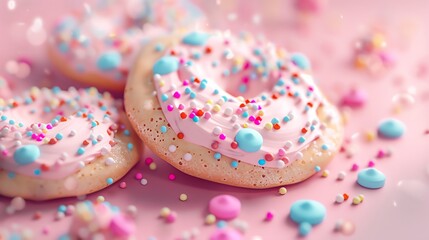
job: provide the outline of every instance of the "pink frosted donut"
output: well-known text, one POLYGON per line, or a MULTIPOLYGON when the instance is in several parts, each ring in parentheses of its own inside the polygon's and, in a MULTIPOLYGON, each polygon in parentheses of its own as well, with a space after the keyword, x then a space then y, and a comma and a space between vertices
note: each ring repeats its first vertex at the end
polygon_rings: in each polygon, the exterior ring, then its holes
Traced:
POLYGON ((18 97, 8 100, 5 106, 0 108, 0 183, 0 194, 13 197, 17 196, 29 199, 40 200, 72 196, 84 195, 101 189, 111 184, 123 176, 138 160, 139 145, 128 126, 121 109, 121 103, 116 101, 107 93, 103 94, 98 92, 95 88, 77 90, 71 87, 68 91, 63 91, 58 88, 46 89, 34 88, 18 97))
POLYGON ((202 17, 201 13, 196 7, 186 0, 125 0, 123 1, 100 1, 98 5, 81 13, 64 17, 54 28, 48 53, 53 64, 63 73, 71 79, 93 86, 109 90, 122 91, 131 65, 141 45, 153 37, 163 35, 169 30, 184 27, 191 27, 198 24, 202 17))
POLYGON ((90 201, 85 201, 77 204, 76 205, 71 225, 68 236, 74 239, 88 240, 95 239, 133 240, 131 239, 136 239, 136 225, 134 219, 123 212, 117 207, 112 205, 108 202, 94 203, 90 201))
POLYGON ((289 53, 266 40, 253 39, 250 35, 235 36, 228 33, 191 32, 184 35, 175 35, 154 41, 149 45, 145 46, 129 78, 125 92, 125 106, 129 119, 141 138, 152 150, 169 163, 188 174, 209 180, 236 186, 255 188, 266 188, 299 182, 313 175, 317 169, 325 167, 341 146, 343 126, 337 109, 326 100, 309 73, 310 62, 301 54, 289 53), (153 49, 160 44, 167 50, 158 53, 153 49))

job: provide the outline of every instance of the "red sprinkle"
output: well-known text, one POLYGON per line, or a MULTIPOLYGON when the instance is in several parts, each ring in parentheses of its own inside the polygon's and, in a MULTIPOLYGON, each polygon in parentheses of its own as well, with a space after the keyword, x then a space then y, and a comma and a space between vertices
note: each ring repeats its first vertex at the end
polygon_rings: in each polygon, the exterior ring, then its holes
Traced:
POLYGON ((180 131, 177 135, 177 136, 179 139, 183 139, 184 138, 184 134, 181 132, 180 131))
POLYGON ((234 142, 231 142, 231 148, 236 149, 238 147, 238 143, 236 141, 232 141, 234 142))

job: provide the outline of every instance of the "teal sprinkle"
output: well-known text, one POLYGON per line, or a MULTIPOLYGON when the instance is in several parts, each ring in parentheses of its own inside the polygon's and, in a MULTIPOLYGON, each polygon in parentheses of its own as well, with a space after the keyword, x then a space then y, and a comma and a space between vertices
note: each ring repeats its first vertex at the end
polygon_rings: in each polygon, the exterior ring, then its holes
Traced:
POLYGON ((219 90, 217 89, 216 88, 213 92, 214 96, 215 95, 219 94, 219 90))
POLYGON ((113 184, 114 181, 113 178, 107 178, 106 181, 107 184, 109 185, 113 184))
POLYGON ((67 209, 68 208, 64 205, 60 205, 57 210, 58 212, 62 212, 65 213, 67 209))
POLYGON ((283 119, 284 122, 289 122, 290 121, 290 117, 289 116, 285 116, 283 119))
POLYGON ((35 169, 34 171, 34 175, 38 176, 41 175, 41 170, 39 169, 35 169))
POLYGON ((163 51, 165 49, 164 45, 163 45, 159 43, 155 46, 155 50, 156 52, 160 52, 163 51))
POLYGON ((63 135, 61 133, 57 133, 55 137, 57 140, 62 140, 63 139, 63 135))
POLYGON ((165 126, 161 126, 160 130, 162 134, 163 133, 166 133, 167 131, 167 127, 165 126))
POLYGON ((192 99, 196 98, 196 93, 195 92, 191 92, 190 95, 191 100, 192 99))
POLYGON ((91 127, 93 128, 97 126, 97 123, 94 121, 91 122, 91 127))
POLYGON ((242 113, 242 117, 247 118, 249 115, 250 114, 246 111, 242 113))
POLYGON ((206 84, 202 82, 199 87, 200 89, 204 90, 206 88, 206 84))
POLYGON ((262 166, 266 164, 266 160, 264 159, 260 159, 259 161, 258 159, 258 164, 262 166))
POLYGON ((167 94, 162 94, 161 99, 163 102, 167 101, 169 97, 168 96, 167 94))
POLYGON ((217 228, 221 229, 226 227, 227 226, 227 222, 223 220, 219 220, 216 224, 217 228))
POLYGON ((231 162, 231 167, 236 168, 237 168, 239 163, 237 162, 239 161, 235 161, 235 160, 231 162))
POLYGON ((321 146, 322 150, 326 150, 324 151, 328 150, 328 146, 325 144, 324 144, 321 146))
POLYGON ((315 166, 315 170, 316 172, 320 172, 321 171, 321 167, 319 166, 315 166))
POLYGON ((77 153, 79 155, 81 155, 85 153, 85 149, 81 147, 79 147, 77 153))
POLYGON ((271 121, 272 124, 276 124, 280 122, 279 121, 277 118, 273 118, 271 121))
POLYGON ((307 140, 305 138, 301 136, 298 140, 299 143, 303 143, 307 140))
POLYGON ((12 172, 8 172, 8 178, 10 179, 14 179, 16 177, 16 173, 12 172))
POLYGON ((133 150, 134 146, 132 143, 128 143, 127 146, 128 150, 131 150, 129 151, 133 150))
POLYGON ((188 87, 186 87, 185 90, 185 94, 190 94, 191 93, 191 89, 188 87))
POLYGON ((95 145, 99 142, 95 139, 92 140, 92 145, 95 145))
POLYGON ((222 155, 220 154, 222 153, 217 152, 214 154, 214 158, 217 160, 220 160, 222 155))
POLYGON ((4 114, 2 117, 1 115, 1 120, 3 121, 7 120, 7 118, 4 114))
POLYGON ((125 136, 130 136, 130 131, 127 129, 125 130, 124 131, 125 136))
POLYGON ((9 124, 13 125, 14 123, 15 125, 15 121, 11 119, 10 121, 9 119, 9 124))
POLYGON ((192 120, 194 120, 192 121, 196 123, 199 122, 199 117, 198 116, 194 116, 192 120))

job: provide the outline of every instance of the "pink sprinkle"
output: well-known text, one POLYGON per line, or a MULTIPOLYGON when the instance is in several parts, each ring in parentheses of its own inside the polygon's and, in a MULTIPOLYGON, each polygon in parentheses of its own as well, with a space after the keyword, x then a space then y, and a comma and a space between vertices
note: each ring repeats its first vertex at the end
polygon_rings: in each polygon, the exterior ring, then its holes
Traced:
POLYGON ((377 153, 376 157, 379 158, 383 158, 385 156, 385 152, 383 150, 379 150, 377 153))
POLYGON ((153 161, 154 160, 150 157, 147 157, 145 160, 145 164, 148 165, 150 165, 153 161))
POLYGON ((365 91, 357 89, 352 89, 352 90, 342 97, 341 103, 343 106, 347 106, 353 108, 357 108, 361 107, 366 103, 367 99, 367 95, 365 91))
POLYGON ((225 140, 226 139, 226 135, 222 133, 222 134, 219 135, 219 139, 221 140, 225 140))
POLYGON ((127 186, 126 181, 125 183, 124 181, 120 183, 119 186, 121 189, 125 189, 127 186))
POLYGON ((38 136, 37 135, 33 133, 31 137, 33 138, 31 139, 37 139, 38 136))
POLYGON ((211 113, 209 112, 205 112, 204 115, 205 120, 206 119, 210 119, 211 117, 211 113))
POLYGON ((168 176, 168 177, 170 181, 174 181, 176 178, 176 176, 172 173, 171 172, 168 176))
POLYGON ((219 145, 220 144, 216 141, 212 143, 211 146, 213 149, 217 149, 219 145))
POLYGON ((137 180, 141 180, 143 178, 143 174, 139 172, 140 173, 136 173, 135 175, 135 179, 137 180))
POLYGON ((359 166, 358 165, 354 163, 352 166, 351 170, 353 171, 357 171, 359 168, 359 166))
POLYGON ((196 116, 194 112, 193 112, 189 114, 189 118, 191 118, 191 119, 195 117, 196 116))
POLYGON ((188 86, 189 85, 189 81, 188 80, 184 80, 183 82, 183 86, 188 86))
POLYGON ((180 110, 182 110, 186 107, 182 104, 179 104, 178 109, 180 110))
POLYGON ((47 127, 47 129, 52 129, 52 125, 50 124, 48 124, 47 127))
POLYGON ((184 64, 185 62, 186 61, 182 58, 180 58, 179 62, 180 64, 184 64))
POLYGON ((181 95, 180 94, 177 90, 173 95, 173 97, 178 99, 178 97, 179 99, 181 95))
POLYGON ((171 223, 175 222, 175 221, 177 218, 177 213, 174 211, 173 211, 166 217, 166 221, 167 223, 171 223))
POLYGON ((74 213, 75 209, 74 205, 68 205, 66 209, 65 214, 66 216, 70 216, 74 213))
POLYGON ((242 112, 243 111, 242 108, 239 108, 236 110, 236 114, 240 115, 242 112))
POLYGON ((48 235, 49 231, 48 227, 43 227, 42 232, 44 235, 48 235))
POLYGON ((245 76, 242 78, 242 82, 244 83, 248 83, 249 81, 249 77, 245 76))
POLYGON ((374 161, 370 160, 368 163, 368 167, 374 167, 375 165, 374 161))
POLYGON ((171 112, 174 108, 173 105, 169 104, 167 107, 167 110, 171 112))
POLYGON ((278 151, 278 155, 280 156, 284 156, 286 153, 285 149, 284 148, 280 148, 278 151))
POLYGON ((246 61, 243 66, 243 68, 244 70, 248 69, 251 65, 250 61, 246 61))
POLYGON ((273 219, 274 215, 272 212, 268 211, 266 214, 265 220, 267 221, 271 221, 273 219))
POLYGON ((260 120, 256 120, 253 122, 257 125, 260 125, 261 121, 260 123, 260 120))
POLYGON ((253 116, 251 116, 248 118, 250 122, 253 122, 257 119, 253 116))
POLYGON ((8 151, 7 150, 3 150, 2 153, 2 155, 7 156, 8 155, 8 151))

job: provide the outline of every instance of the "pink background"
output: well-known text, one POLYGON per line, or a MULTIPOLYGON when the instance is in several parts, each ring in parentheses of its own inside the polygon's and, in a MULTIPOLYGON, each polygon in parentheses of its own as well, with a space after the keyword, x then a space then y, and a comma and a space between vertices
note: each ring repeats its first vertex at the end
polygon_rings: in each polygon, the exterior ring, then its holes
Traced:
MULTIPOLYGON (((210 27, 228 29, 232 31, 246 30, 267 35, 271 39, 293 51, 301 51, 307 54, 313 63, 315 77, 328 97, 335 102, 352 87, 364 89, 370 97, 364 109, 350 111, 346 132, 357 150, 352 158, 346 158, 345 154, 339 154, 329 166, 330 176, 322 179, 318 173, 309 180, 299 184, 287 187, 289 193, 280 197, 277 188, 265 190, 248 190, 225 186, 196 179, 181 173, 155 157, 159 169, 152 171, 143 163, 138 164, 123 180, 127 182, 127 189, 120 189, 117 183, 105 190, 88 196, 91 200, 102 194, 108 201, 125 208, 131 203, 139 208, 137 223, 141 230, 138 239, 147 239, 150 235, 160 239, 175 239, 196 226, 201 232, 197 239, 206 239, 217 227, 204 225, 204 218, 207 213, 207 203, 213 196, 224 193, 236 196, 242 201, 242 211, 238 219, 248 222, 249 227, 244 236, 246 240, 258 235, 265 239, 297 239, 298 227, 287 218, 290 205, 297 199, 309 198, 322 202, 328 209, 327 219, 313 230, 307 239, 429 239, 429 135, 424 133, 429 127, 429 18, 429 1, 421 0, 368 0, 354 1, 330 0, 320 14, 306 17, 298 16, 292 7, 291 1, 226 1, 201 1, 197 3, 209 14, 210 27), (376 75, 354 69, 350 64, 355 39, 362 36, 372 27, 379 27, 386 31, 388 45, 399 57, 395 68, 376 75), (363 168, 379 149, 391 148, 393 155, 389 158, 375 159, 375 166, 387 175, 386 186, 379 190, 368 190, 356 185, 356 173, 349 170, 354 162, 363 168), (375 131, 380 120, 393 116, 405 122, 407 129, 402 139, 391 141, 379 140, 369 143, 363 140, 365 131, 375 131), (415 89, 415 104, 395 114, 393 110, 392 97, 399 93, 415 89), (352 197, 361 193, 365 195, 365 202, 353 207, 350 200, 340 205, 333 204, 337 193, 347 193, 352 197), (349 220, 356 226, 355 232, 349 236, 332 231, 338 219, 349 220), (159 210, 165 205, 178 213, 177 222, 168 225, 158 218, 159 210), (148 181, 148 185, 143 186, 132 177, 140 171, 148 181), (336 175, 342 170, 348 172, 345 181, 336 181, 336 175), (272 222, 263 222, 267 210, 275 213, 272 222), (185 192, 189 198, 187 202, 179 202, 178 196, 185 192), (177 175, 176 181, 168 181, 169 172, 177 175), (234 13, 237 19, 232 21, 227 17, 234 13)), ((62 77, 49 66, 43 46, 33 46, 27 41, 26 33, 36 16, 43 20, 43 27, 48 31, 54 20, 63 13, 83 6, 84 1, 34 0, 16 1, 16 8, 12 11, 7 8, 8 0, 0 0, 0 75, 12 81, 16 93, 30 85, 49 86, 53 85, 68 86, 76 84, 62 77), (8 73, 4 67, 7 61, 25 58, 33 64, 30 77, 19 79, 8 73)), ((0 197, 0 228, 10 228, 15 224, 31 229, 36 239, 54 239, 66 232, 69 222, 68 218, 58 221, 54 220, 56 208, 61 204, 72 204, 76 202, 75 198, 44 202, 27 202, 27 207, 22 211, 10 216, 3 210, 9 203, 10 199, 0 197), (31 218, 36 211, 42 212, 42 218, 36 221, 31 218), (48 228, 48 234, 42 234, 42 228, 48 228)), ((146 151, 142 159, 153 154, 146 151)))

